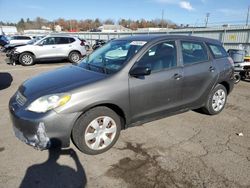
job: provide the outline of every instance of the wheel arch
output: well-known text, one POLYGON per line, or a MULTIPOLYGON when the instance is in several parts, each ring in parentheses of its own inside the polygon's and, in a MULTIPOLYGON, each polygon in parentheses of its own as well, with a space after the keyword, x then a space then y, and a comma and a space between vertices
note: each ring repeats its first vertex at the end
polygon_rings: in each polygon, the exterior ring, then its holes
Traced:
POLYGON ((68 54, 68 57, 72 52, 76 52, 80 54, 81 56, 81 52, 79 50, 73 49, 75 50, 71 50, 68 54))
POLYGON ((224 81, 223 81, 218 84, 220 84, 224 86, 226 88, 227 94, 229 94, 231 90, 230 85, 228 82, 224 81))
POLYGON ((36 58, 35 54, 33 52, 29 51, 24 51, 20 53, 20 55, 24 53, 29 53, 33 55, 34 59, 36 58))

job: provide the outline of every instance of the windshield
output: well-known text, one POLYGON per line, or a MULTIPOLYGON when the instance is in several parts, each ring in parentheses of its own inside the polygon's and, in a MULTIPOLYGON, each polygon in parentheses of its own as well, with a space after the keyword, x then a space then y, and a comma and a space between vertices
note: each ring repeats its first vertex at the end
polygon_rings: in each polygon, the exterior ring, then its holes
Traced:
POLYGON ((102 47, 98 49, 84 59, 82 61, 79 65, 81 67, 90 70, 107 74, 111 74, 116 72, 120 70, 126 62, 132 58, 139 50, 142 46, 146 44, 146 42, 144 41, 132 41, 118 40, 116 41, 111 41, 102 47))

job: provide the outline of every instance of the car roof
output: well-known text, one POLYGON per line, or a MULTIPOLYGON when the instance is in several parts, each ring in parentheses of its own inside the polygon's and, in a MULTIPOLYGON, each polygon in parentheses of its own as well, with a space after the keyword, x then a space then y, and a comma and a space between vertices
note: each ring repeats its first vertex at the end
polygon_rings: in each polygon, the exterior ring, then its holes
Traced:
POLYGON ((217 40, 208 38, 192 36, 180 35, 173 35, 165 34, 167 35, 159 34, 151 34, 149 35, 142 35, 132 36, 116 39, 117 40, 121 40, 138 41, 144 41, 151 42, 163 40, 189 40, 205 42, 216 44, 221 44, 221 42, 217 40))

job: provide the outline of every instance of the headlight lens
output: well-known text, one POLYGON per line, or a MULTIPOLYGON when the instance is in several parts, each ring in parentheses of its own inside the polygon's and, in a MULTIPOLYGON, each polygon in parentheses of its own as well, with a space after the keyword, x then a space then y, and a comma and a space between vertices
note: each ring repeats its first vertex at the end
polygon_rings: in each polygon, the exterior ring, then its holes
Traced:
POLYGON ((70 100, 71 96, 71 95, 63 93, 59 93, 61 94, 56 94, 48 95, 41 97, 37 99, 28 106, 27 110, 35 112, 42 113, 47 112, 49 110, 54 109, 58 107, 62 106, 68 102, 70 100))

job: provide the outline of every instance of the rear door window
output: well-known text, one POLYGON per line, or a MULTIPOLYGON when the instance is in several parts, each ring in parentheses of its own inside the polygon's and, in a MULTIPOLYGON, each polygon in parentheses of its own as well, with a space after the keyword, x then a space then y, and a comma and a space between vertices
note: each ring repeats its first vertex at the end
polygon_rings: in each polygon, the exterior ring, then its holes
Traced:
POLYGON ((68 38, 64 37, 56 37, 55 39, 55 43, 58 44, 68 44, 69 42, 68 38))
POLYGON ((211 49, 212 54, 215 59, 227 57, 228 55, 226 51, 221 45, 209 44, 208 44, 210 51, 211 49))
POLYGON ((185 41, 181 41, 181 46, 182 50, 183 60, 184 65, 196 63, 208 61, 209 58, 208 57, 207 51, 205 45, 201 42, 185 41))

